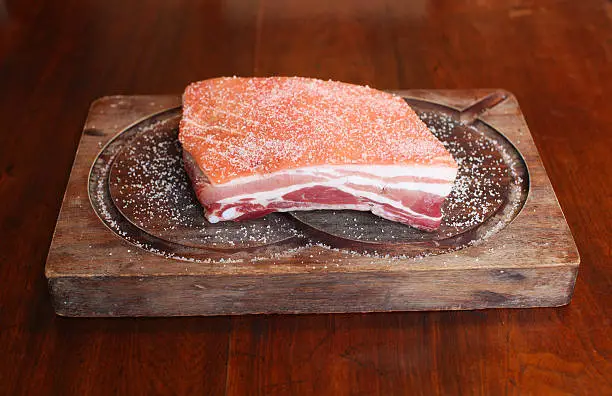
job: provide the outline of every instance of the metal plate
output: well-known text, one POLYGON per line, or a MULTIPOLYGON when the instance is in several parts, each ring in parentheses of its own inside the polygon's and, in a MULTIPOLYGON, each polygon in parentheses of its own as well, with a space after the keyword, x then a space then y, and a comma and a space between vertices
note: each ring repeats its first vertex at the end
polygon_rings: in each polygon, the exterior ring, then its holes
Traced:
POLYGON ((479 106, 475 105, 464 111, 420 100, 406 98, 408 102, 460 163, 459 175, 453 192, 444 206, 445 219, 439 230, 432 233, 420 231, 405 225, 385 220, 367 212, 345 211, 315 211, 272 214, 260 219, 237 222, 207 223, 183 167, 181 151, 177 138, 181 109, 175 108, 147 117, 124 130, 106 145, 96 160, 90 173, 89 188, 92 206, 104 223, 117 234, 133 243, 169 257, 200 260, 212 250, 229 252, 266 247, 266 252, 281 252, 286 248, 315 243, 321 243, 365 253, 372 252, 411 256, 440 253, 461 248, 493 234, 511 222, 520 210, 527 197, 529 184, 527 168, 519 153, 502 134, 474 116, 466 123, 465 116, 479 106))
POLYGON ((161 124, 159 119, 147 119, 138 125, 140 132, 123 144, 120 151, 115 157, 111 166, 108 182, 111 196, 114 204, 124 217, 141 229, 158 238, 187 246, 226 249, 239 249, 280 242, 291 238, 296 234, 293 221, 284 214, 272 214, 259 219, 240 222, 227 222, 212 224, 205 219, 202 208, 198 202, 183 166, 181 148, 178 139, 178 125, 181 115, 180 108, 165 114, 161 124))

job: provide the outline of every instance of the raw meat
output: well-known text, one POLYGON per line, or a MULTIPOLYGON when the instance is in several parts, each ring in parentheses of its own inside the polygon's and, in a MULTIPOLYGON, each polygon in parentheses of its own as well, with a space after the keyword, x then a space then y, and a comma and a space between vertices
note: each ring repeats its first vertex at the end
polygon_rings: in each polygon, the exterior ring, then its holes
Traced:
POLYGON ((183 117, 181 121, 179 138, 183 148, 185 164, 194 186, 197 197, 205 209, 206 218, 211 222, 248 219, 279 211, 326 209, 347 209, 370 211, 378 216, 426 230, 436 229, 441 221, 441 205, 451 190, 457 171, 457 163, 403 99, 394 95, 366 87, 337 82, 295 77, 245 78, 234 77, 206 80, 188 85, 183 97, 183 117))

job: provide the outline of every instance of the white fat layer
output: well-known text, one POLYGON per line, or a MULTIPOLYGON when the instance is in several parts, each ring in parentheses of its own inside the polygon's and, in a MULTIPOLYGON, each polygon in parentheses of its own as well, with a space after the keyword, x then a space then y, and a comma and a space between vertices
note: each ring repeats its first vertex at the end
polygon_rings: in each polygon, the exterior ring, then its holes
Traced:
POLYGON ((238 217, 242 214, 237 211, 236 207, 232 207, 222 212, 222 219, 227 220, 233 219, 238 217))
POLYGON ((452 182, 455 178, 457 173, 457 169, 449 167, 410 166, 388 165, 331 165, 329 166, 318 166, 289 169, 264 175, 256 175, 243 177, 234 179, 226 183, 216 185, 219 186, 234 186, 254 181, 270 179, 278 176, 305 175, 309 175, 313 176, 317 175, 326 174, 335 177, 346 177, 353 173, 363 173, 382 178, 388 178, 408 176, 429 178, 448 181, 452 182))
POLYGON ((446 197, 452 191, 453 183, 421 183, 415 182, 385 183, 378 179, 372 179, 359 176, 347 176, 341 178, 333 179, 323 182, 315 182, 292 185, 272 190, 263 191, 238 195, 223 199, 218 201, 218 203, 232 203, 241 199, 254 199, 260 201, 268 201, 284 195, 304 188, 308 188, 318 186, 335 188, 352 194, 358 196, 366 196, 366 193, 378 197, 382 195, 364 191, 348 188, 346 184, 360 185, 366 187, 374 187, 380 190, 387 189, 414 191, 418 191, 446 197))

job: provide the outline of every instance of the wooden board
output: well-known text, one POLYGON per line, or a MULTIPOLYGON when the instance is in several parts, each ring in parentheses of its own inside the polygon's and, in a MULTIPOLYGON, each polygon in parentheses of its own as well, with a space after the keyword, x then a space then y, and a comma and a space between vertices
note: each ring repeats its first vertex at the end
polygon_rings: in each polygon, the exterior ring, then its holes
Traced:
POLYGON ((312 213, 278 214, 248 225, 233 223, 212 228, 201 223, 198 205, 192 202, 178 170, 167 179, 180 184, 155 186, 152 192, 140 186, 153 186, 158 179, 138 171, 137 156, 156 154, 167 169, 178 169, 172 141, 181 98, 173 96, 117 96, 101 98, 92 104, 72 170, 47 261, 46 274, 57 314, 69 316, 155 316, 269 313, 352 312, 552 306, 567 304, 572 294, 579 261, 578 253, 515 97, 503 91, 489 90, 451 91, 418 91, 399 92, 426 115, 442 114, 454 120, 451 139, 463 133, 459 146, 485 140, 486 157, 500 160, 487 165, 499 170, 488 207, 477 213, 478 222, 450 223, 443 233, 425 234, 398 228, 393 239, 376 236, 393 227, 366 214, 350 212, 330 214, 312 213), (146 199, 168 189, 174 192, 159 202, 134 209, 146 199))

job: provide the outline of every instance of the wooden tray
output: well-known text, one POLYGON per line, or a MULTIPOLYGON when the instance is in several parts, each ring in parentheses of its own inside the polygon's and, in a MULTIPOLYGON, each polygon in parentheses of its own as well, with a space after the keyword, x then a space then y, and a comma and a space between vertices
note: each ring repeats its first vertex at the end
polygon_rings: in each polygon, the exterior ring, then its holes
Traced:
POLYGON ((307 212, 274 215, 248 223, 205 224, 184 176, 175 142, 180 98, 173 96, 117 96, 101 98, 92 104, 72 170, 47 261, 46 272, 56 313, 68 316, 153 316, 430 310, 550 306, 568 304, 572 294, 579 261, 577 249, 515 98, 503 90, 431 91, 399 91, 444 142, 461 157, 465 172, 478 167, 477 180, 458 187, 444 209, 448 219, 438 233, 424 233, 358 212, 307 212))

